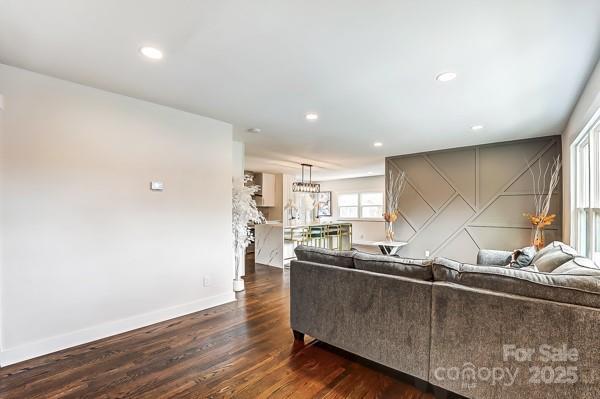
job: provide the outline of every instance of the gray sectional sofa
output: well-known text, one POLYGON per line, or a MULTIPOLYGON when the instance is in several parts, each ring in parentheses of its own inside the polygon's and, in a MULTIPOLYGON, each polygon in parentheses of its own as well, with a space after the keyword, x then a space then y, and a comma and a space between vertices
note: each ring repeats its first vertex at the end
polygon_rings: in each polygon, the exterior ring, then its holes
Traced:
POLYGON ((311 247, 298 247, 290 267, 291 325, 296 339, 302 339, 304 334, 427 382, 434 386, 471 398, 600 398, 600 267, 562 243, 554 242, 536 254, 530 267, 525 270, 505 267, 510 260, 510 252, 481 250, 478 257, 478 265, 465 264, 446 259, 419 260, 349 251, 335 251, 311 247))

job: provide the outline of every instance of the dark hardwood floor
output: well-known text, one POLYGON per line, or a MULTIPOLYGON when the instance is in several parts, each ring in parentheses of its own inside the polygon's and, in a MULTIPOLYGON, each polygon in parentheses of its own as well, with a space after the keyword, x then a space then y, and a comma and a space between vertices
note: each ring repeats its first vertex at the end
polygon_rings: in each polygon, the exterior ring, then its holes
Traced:
POLYGON ((219 398, 223 397, 244 398, 433 398, 430 393, 423 393, 413 386, 408 378, 306 337, 306 344, 294 343, 289 325, 289 295, 287 274, 278 269, 257 265, 254 273, 246 278, 246 291, 239 294, 237 302, 210 309, 0 369, 0 398, 219 398))

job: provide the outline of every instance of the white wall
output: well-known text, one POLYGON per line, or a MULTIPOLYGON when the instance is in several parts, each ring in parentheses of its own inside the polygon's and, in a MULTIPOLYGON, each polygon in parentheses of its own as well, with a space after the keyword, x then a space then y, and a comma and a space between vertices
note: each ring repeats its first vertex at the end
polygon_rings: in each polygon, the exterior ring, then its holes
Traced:
MULTIPOLYGON (((363 192, 385 192, 385 180, 384 176, 373 176, 369 177, 344 179, 319 182, 321 186, 321 191, 332 191, 332 218, 324 218, 324 220, 332 220, 337 221, 339 213, 338 211, 337 200, 338 195, 342 193, 363 192)), ((375 221, 355 220, 351 221, 353 225, 353 240, 383 240, 385 237, 385 225, 383 219, 375 221)))
POLYGON ((234 300, 232 291, 231 220, 232 130, 229 124, 142 101, 55 79, 0 64, 0 92, 5 95, 4 126, 1 138, 1 260, 2 336, 0 362, 7 364, 234 300), (167 189, 163 192, 149 191, 150 180, 163 180, 167 189), (203 287, 203 276, 209 277, 209 287, 203 287))
POLYGON ((565 242, 570 243, 570 226, 572 214, 571 209, 570 193, 571 171, 571 167, 570 146, 594 114, 600 107, 600 61, 596 66, 572 113, 566 128, 562 135, 563 157, 563 238, 565 242))
MULTIPOLYGON (((2 153, 3 121, 4 101, 4 97, 2 93, 0 93, 0 210, 2 209, 3 195, 2 173, 2 169, 3 161, 2 153)), ((3 340, 2 335, 2 318, 2 290, 1 288, 3 284, 2 274, 3 254, 2 256, 3 244, 2 246, 3 238, 2 236, 3 232, 2 226, 1 224, 2 220, 0 219, 0 358, 1 356, 1 352, 3 347, 2 344, 3 340)), ((2 364, 1 359, 0 359, 0 367, 2 364)), ((0 216, 1 218, 1 211, 0 216)))
POLYGON ((233 177, 240 177, 240 178, 244 176, 245 164, 245 143, 237 141, 232 141, 232 173, 233 177))

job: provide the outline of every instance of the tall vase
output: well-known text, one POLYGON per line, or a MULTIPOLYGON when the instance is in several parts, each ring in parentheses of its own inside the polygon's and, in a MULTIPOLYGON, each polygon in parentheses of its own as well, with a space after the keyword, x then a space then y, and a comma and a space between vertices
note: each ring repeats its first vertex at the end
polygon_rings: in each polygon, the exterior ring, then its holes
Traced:
POLYGON ((234 260, 235 264, 235 273, 233 283, 233 288, 235 292, 244 291, 245 287, 244 281, 241 277, 242 271, 242 267, 244 267, 244 249, 237 246, 236 247, 234 260))
POLYGON ((392 222, 386 222, 385 230, 386 234, 386 240, 389 241, 394 241, 394 237, 393 224, 392 222))
POLYGON ((538 250, 539 250, 545 246, 544 227, 538 225, 534 225, 532 228, 532 237, 531 241, 533 246, 538 250))

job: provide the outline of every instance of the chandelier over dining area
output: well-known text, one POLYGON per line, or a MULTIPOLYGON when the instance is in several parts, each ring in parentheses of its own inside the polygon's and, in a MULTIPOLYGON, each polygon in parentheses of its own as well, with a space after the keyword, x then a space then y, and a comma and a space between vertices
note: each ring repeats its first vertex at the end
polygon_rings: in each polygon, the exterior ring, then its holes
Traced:
POLYGON ((320 193, 320 184, 312 182, 312 164, 301 164, 302 169, 301 182, 294 182, 292 186, 292 192, 316 193, 320 193), (308 170, 308 181, 305 181, 305 168, 309 169, 308 170))

